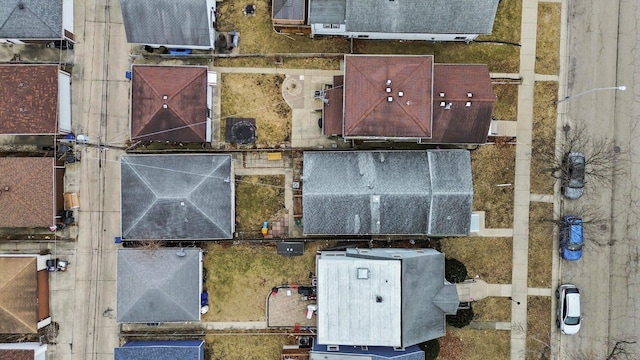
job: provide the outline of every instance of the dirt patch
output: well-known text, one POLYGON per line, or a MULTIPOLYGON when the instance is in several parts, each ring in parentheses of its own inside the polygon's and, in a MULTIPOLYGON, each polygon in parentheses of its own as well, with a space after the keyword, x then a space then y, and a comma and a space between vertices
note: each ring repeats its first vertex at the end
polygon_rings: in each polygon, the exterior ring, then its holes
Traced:
POLYGON ((264 221, 269 221, 278 217, 285 208, 284 199, 284 176, 237 176, 236 181, 236 228, 238 232, 253 231, 260 231, 264 221))
POLYGON ((533 202, 530 204, 529 223, 528 274, 528 286, 536 288, 546 288, 551 287, 552 256, 554 256, 553 245, 553 233, 555 224, 551 221, 554 217, 552 203, 537 203, 533 202))
POLYGON ((442 239, 442 251, 447 257, 456 259, 462 262, 466 267, 468 271, 468 276, 472 278, 478 275, 483 280, 489 283, 507 284, 511 283, 512 258, 512 238, 467 237, 442 239))
POLYGON ((558 88, 558 82, 536 82, 534 88, 533 130, 532 139, 531 178, 531 193, 553 195, 554 178, 549 174, 549 168, 554 165, 549 163, 549 159, 553 159, 555 152, 555 140, 556 130, 557 108, 554 102, 557 98, 558 88))
POLYGON ((513 204, 514 200, 513 185, 515 178, 515 145, 503 144, 499 145, 484 145, 471 153, 474 194, 473 209, 477 211, 485 211, 485 224, 487 228, 511 228, 513 224, 513 204))
POLYGON ((511 322, 511 302, 508 298, 496 297, 487 297, 487 298, 480 300, 473 304, 474 321, 488 321, 511 322))
POLYGON ((260 147, 278 147, 282 144, 288 144, 291 136, 292 120, 291 110, 282 97, 281 88, 285 76, 279 75, 249 74, 222 74, 221 91, 223 95, 221 101, 221 139, 224 139, 225 117, 242 117, 255 118, 257 131, 256 145, 260 147))
POLYGON ((494 108, 493 115, 494 118, 500 120, 509 120, 516 121, 517 119, 518 85, 504 84, 494 84, 493 87, 494 92, 497 98, 494 108))
POLYGON ((440 339, 441 347, 441 351, 438 359, 448 360, 459 359, 474 360, 497 359, 508 359, 510 355, 510 331, 489 330, 455 329, 452 328, 447 330, 446 336, 440 339))
POLYGON ((538 74, 551 74, 555 75, 559 74, 560 65, 559 52, 560 41, 561 7, 561 3, 548 3, 540 2, 538 6, 536 55, 535 72, 538 74))
POLYGON ((331 242, 308 242, 305 247, 305 252, 303 256, 289 258, 277 255, 275 245, 262 243, 253 245, 246 243, 233 245, 229 243, 219 244, 207 244, 204 265, 208 274, 205 286, 209 293, 209 312, 203 316, 202 321, 266 321, 266 298, 272 287, 284 284, 302 284, 309 283, 308 274, 315 271, 315 254, 318 249, 327 247, 331 242))
POLYGON ((551 297, 539 297, 529 296, 528 301, 527 316, 526 359, 550 359, 550 329, 551 297))

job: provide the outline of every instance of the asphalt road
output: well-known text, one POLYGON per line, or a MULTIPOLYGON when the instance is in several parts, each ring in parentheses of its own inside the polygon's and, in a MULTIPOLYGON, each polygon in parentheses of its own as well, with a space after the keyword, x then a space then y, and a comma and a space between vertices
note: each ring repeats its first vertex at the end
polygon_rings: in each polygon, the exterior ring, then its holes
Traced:
MULTIPOLYGON (((639 284, 638 247, 635 240, 640 222, 638 176, 640 172, 638 144, 640 146, 640 104, 637 94, 640 90, 636 84, 640 78, 640 58, 634 51, 640 39, 637 29, 640 14, 637 0, 568 0, 568 32, 567 61, 561 81, 566 80, 566 96, 595 88, 626 85, 627 91, 604 90, 573 98, 561 104, 558 110, 564 114, 561 121, 574 127, 584 126, 592 137, 611 139, 622 151, 617 160, 623 171, 614 175, 610 187, 589 183, 584 197, 576 202, 564 201, 564 209, 589 208, 597 210, 604 221, 596 227, 592 226, 585 231, 586 248, 583 259, 575 263, 560 261, 560 283, 575 283, 582 291, 583 319, 580 333, 575 336, 557 336, 558 357, 565 359, 606 359, 618 341, 637 342, 640 322, 639 284)), ((640 356, 640 344, 624 344, 623 349, 634 359, 640 356)))

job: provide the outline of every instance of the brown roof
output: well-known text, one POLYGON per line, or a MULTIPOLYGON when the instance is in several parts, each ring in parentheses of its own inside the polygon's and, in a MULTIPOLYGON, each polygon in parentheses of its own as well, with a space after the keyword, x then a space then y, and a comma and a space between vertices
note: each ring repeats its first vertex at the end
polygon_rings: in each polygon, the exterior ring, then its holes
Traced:
POLYGON ((47 227, 53 225, 54 211, 54 158, 36 158, 2 157, 0 161, 0 227, 47 227))
POLYGON ((37 333, 37 259, 34 257, 0 257, 0 333, 37 333))
POLYGON ((0 106, 0 134, 57 134, 58 96, 58 65, 1 65, 0 70, 0 95, 2 99, 2 106, 0 106))
POLYGON ((344 95, 345 107, 343 135, 347 137, 383 137, 387 138, 410 137, 415 138, 431 136, 431 120, 432 106, 431 93, 433 56, 425 56, 345 55, 345 74, 344 95))
POLYGON ((491 82, 488 65, 469 65, 435 64, 434 69, 433 108, 433 134, 431 139, 423 139, 422 142, 446 143, 482 143, 486 142, 491 121, 494 103, 496 99, 491 82))
POLYGON ((147 66, 134 66, 133 70, 131 130, 131 137, 135 140, 160 140, 194 142, 206 142, 207 88, 207 67, 147 66))
POLYGON ((327 102, 323 104, 323 133, 326 135, 342 135, 343 107, 343 88, 344 76, 340 75, 341 76, 334 76, 333 81, 333 87, 325 91, 327 102))
POLYGON ((0 359, 7 360, 34 360, 34 350, 29 349, 29 350, 4 349, 0 349, 0 359))

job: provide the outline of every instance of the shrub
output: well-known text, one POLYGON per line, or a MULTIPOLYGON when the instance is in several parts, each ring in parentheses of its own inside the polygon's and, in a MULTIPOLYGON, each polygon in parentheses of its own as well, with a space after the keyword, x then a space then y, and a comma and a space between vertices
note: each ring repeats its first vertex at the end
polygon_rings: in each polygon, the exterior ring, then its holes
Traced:
POLYGON ((458 328, 462 328, 470 324, 473 319, 474 314, 471 306, 469 309, 458 309, 456 315, 446 315, 446 322, 450 325, 458 328))
POLYGON ((438 339, 433 339, 419 344, 420 349, 424 351, 425 353, 425 360, 436 360, 440 352, 440 344, 438 339))
POLYGON ((468 275, 466 267, 463 263, 456 259, 451 258, 447 258, 445 261, 445 279, 452 283, 460 283, 465 281, 468 277, 468 275))

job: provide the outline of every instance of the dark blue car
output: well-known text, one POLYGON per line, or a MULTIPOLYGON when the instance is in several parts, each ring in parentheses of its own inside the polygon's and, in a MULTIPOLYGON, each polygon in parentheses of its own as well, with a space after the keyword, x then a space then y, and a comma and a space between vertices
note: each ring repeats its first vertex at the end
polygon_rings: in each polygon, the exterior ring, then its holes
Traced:
POLYGON ((560 252, 563 259, 571 261, 576 261, 580 259, 582 255, 583 239, 583 222, 581 218, 573 215, 569 215, 562 218, 562 223, 560 227, 560 252))

